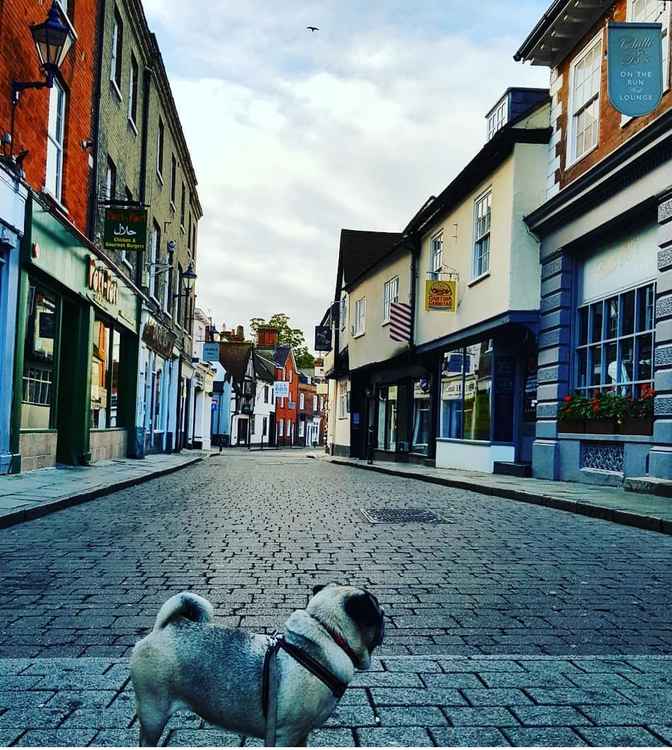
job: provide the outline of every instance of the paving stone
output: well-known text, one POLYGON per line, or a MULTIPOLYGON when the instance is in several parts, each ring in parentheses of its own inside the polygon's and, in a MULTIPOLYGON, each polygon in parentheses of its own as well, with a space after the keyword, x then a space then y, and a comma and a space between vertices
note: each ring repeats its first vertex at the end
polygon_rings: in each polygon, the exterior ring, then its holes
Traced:
POLYGON ((553 707, 544 706, 542 707, 532 707, 516 706, 512 710, 523 725, 528 726, 574 726, 589 725, 590 723, 581 713, 574 708, 569 706, 553 707))
POLYGON ((307 745, 310 747, 351 747, 355 744, 352 730, 343 728, 345 729, 321 729, 313 731, 309 737, 307 745))
MULTIPOLYGON (((612 689, 598 689, 570 688, 550 689, 530 688, 528 692, 535 702, 541 704, 555 705, 600 704, 609 705, 628 704, 639 702, 638 697, 629 696, 627 690, 622 691, 622 695, 612 689)), ((632 694, 638 694, 648 692, 641 690, 635 690, 632 694)))
POLYGON ((353 687, 422 687, 423 685, 419 675, 408 673, 397 673, 381 672, 377 673, 365 672, 360 672, 355 674, 354 678, 349 685, 353 687))
POLYGON ((625 706, 587 706, 581 706, 581 710, 594 724, 608 726, 633 725, 659 724, 672 726, 672 712, 662 716, 659 708, 651 705, 625 706))
POLYGON ((479 676, 488 688, 521 688, 543 687, 554 688, 571 687, 572 683, 569 680, 568 676, 561 674, 554 675, 536 672, 532 673, 528 672, 522 673, 516 672, 512 673, 488 672, 483 672, 479 676))
POLYGON ((90 745, 96 747, 136 747, 139 741, 139 730, 136 728, 125 730, 117 730, 107 729, 98 731, 90 745))
POLYGON ((468 705, 462 694, 458 690, 441 688, 425 689, 399 689, 373 688, 371 692, 375 705, 382 705, 410 706, 419 705, 451 705, 460 706, 468 705))
POLYGON ((507 728, 503 730, 512 745, 516 746, 531 747, 563 747, 584 746, 588 745, 578 734, 568 727, 555 727, 553 728, 507 728))
POLYGON ((520 723, 507 708, 500 707, 483 707, 481 708, 445 708, 444 713, 454 726, 495 727, 520 726, 520 723))
POLYGON ((650 724, 648 728, 657 735, 670 745, 672 745, 672 726, 665 726, 657 724, 650 724))
POLYGON ((20 746, 45 747, 82 747, 88 745, 93 739, 97 730, 75 729, 37 730, 33 729, 26 732, 15 745, 20 746))
POLYGON ((242 745, 242 740, 240 736, 223 730, 207 729, 200 730, 172 730, 165 745, 170 746, 215 747, 222 746, 238 746, 242 745))
POLYGON ((446 672, 479 673, 496 672, 524 672, 523 668, 517 662, 497 659, 488 660, 478 659, 462 660, 456 659, 447 661, 441 660, 440 663, 442 669, 446 672))
POLYGON ((126 710, 122 710, 110 708, 103 711, 94 709, 84 708, 75 710, 63 723, 63 728, 79 728, 112 729, 124 729, 128 728, 131 722, 132 718, 126 710))
POLYGON ((31 690, 42 677, 35 675, 4 675, 0 674, 0 692, 31 690))
POLYGON ((345 726, 345 727, 375 725, 374 713, 370 706, 344 705, 339 704, 334 711, 325 724, 324 727, 345 726))
POLYGON ((488 747, 509 746, 510 744, 502 732, 494 728, 490 727, 466 728, 467 727, 443 728, 433 727, 430 731, 438 745, 444 747, 488 747))
POLYGON ((439 663, 435 661, 428 661, 419 659, 401 660, 391 660, 383 659, 383 663, 387 671, 392 672, 432 673, 441 671, 441 667, 439 663))
POLYGON ((11 709, 17 709, 39 707, 44 707, 55 694, 53 691, 26 691, 22 692, 14 691, 9 691, 0 693, 0 708, 11 709))
POLYGON ((21 735, 25 731, 20 728, 4 728, 0 727, 0 746, 3 747, 9 746, 15 742, 21 735))
MULTIPOLYGON (((640 686, 640 679, 651 677, 648 675, 637 675, 630 673, 625 677, 619 674, 594 674, 596 673, 586 674, 585 673, 567 675, 565 679, 580 688, 591 689, 624 689, 633 688, 633 683, 640 686)), ((547 685, 539 684, 534 687, 560 687, 562 686, 547 685)), ((649 687, 645 683, 642 687, 649 687)))
POLYGON ((423 707, 380 707, 377 711, 382 726, 419 726, 423 727, 434 726, 439 726, 447 724, 446 719, 442 712, 436 707, 425 706, 423 707))
POLYGON ((359 745, 365 747, 430 747, 434 745, 427 729, 419 727, 410 727, 400 726, 398 727, 387 727, 372 729, 361 729, 357 730, 359 745))
POLYGON ((472 706, 503 706, 532 705, 532 701, 520 690, 512 689, 498 689, 467 689, 462 692, 472 706))
POLYGON ((364 689, 349 688, 341 698, 339 701, 339 705, 369 705, 368 695, 364 689))
POLYGON ((6 711, 0 715, 0 731, 17 728, 30 729, 28 728, 43 729, 58 728, 69 713, 65 710, 57 708, 53 709, 47 708, 34 708, 12 709, 6 711))
POLYGON ((591 745, 598 746, 622 746, 631 747, 640 746, 644 747, 665 746, 665 743, 645 729, 641 727, 612 727, 608 728, 600 727, 580 727, 579 731, 591 745))
POLYGON ((421 679, 428 688, 452 688, 457 689, 470 688, 479 689, 483 687, 483 683, 476 675, 459 673, 453 673, 449 674, 422 674, 421 679))
POLYGON ((96 691, 92 690, 76 691, 65 690, 55 694, 48 704, 49 708, 61 708, 73 710, 80 708, 105 708, 112 702, 116 694, 114 691, 96 691))

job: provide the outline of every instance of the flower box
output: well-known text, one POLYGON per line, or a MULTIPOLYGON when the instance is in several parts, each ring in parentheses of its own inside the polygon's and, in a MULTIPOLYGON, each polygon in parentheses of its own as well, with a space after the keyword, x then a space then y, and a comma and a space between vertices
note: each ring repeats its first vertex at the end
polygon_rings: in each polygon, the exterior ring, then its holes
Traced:
POLYGON ((587 420, 585 432, 591 434, 603 434, 607 435, 618 434, 620 431, 616 420, 612 419, 595 419, 591 420, 587 420))
POLYGON ((586 429, 585 428, 586 423, 585 420, 573 419, 566 419, 558 421, 558 432, 563 433, 585 433, 586 429))
POLYGON ((653 435, 653 420, 646 417, 626 417, 620 427, 621 434, 626 435, 653 435))

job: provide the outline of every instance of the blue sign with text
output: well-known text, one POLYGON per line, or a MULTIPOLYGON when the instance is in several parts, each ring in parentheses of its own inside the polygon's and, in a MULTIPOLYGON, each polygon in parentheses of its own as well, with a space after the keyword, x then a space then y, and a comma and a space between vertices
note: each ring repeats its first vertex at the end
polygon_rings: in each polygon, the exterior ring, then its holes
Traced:
POLYGON ((663 89, 662 37, 662 25, 658 23, 610 23, 608 29, 608 84, 609 98, 613 106, 624 115, 634 117, 646 115, 653 111, 661 101, 663 89))

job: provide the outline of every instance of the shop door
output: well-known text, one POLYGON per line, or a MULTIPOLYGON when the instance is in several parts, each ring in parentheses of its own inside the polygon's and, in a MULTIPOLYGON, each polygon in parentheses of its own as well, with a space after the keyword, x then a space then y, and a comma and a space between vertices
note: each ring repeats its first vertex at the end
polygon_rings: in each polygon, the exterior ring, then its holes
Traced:
POLYGON ((239 419, 238 422, 237 437, 237 441, 238 445, 247 445, 248 425, 248 420, 239 419))
POLYGON ((538 365, 538 355, 536 346, 529 348, 526 353, 525 365, 523 369, 522 388, 522 414, 519 432, 519 461, 526 463, 532 463, 532 451, 536 433, 536 417, 538 377, 537 371, 538 365))
POLYGON ((268 445, 275 445, 276 441, 276 427, 275 414, 271 413, 269 416, 269 424, 268 445))

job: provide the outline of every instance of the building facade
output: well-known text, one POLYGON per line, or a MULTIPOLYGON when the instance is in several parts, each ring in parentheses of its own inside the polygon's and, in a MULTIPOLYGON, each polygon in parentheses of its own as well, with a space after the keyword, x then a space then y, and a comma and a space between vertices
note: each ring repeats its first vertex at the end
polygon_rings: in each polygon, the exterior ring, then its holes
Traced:
POLYGON ((147 209, 147 235, 144 250, 134 252, 103 249, 115 266, 141 289, 135 423, 133 438, 127 450, 139 458, 150 452, 179 450, 186 445, 196 415, 192 328, 194 322, 197 227, 202 214, 197 191, 197 181, 157 41, 148 26, 140 0, 121 0, 102 4, 102 14, 95 147, 95 194, 92 214, 96 242, 103 246, 105 211, 111 208, 138 207, 147 209))
POLYGON ((557 3, 536 26, 516 55, 516 59, 550 68, 553 131, 548 159, 546 201, 526 218, 529 229, 541 239, 541 332, 539 342, 539 399, 533 471, 537 477, 613 485, 637 479, 672 479, 672 254, 670 248, 672 121, 670 82, 670 3, 621 0, 571 9, 572 23, 565 16, 570 3, 557 3), (662 23, 664 97, 649 116, 629 119, 616 111, 607 98, 607 41, 606 20, 662 23))

